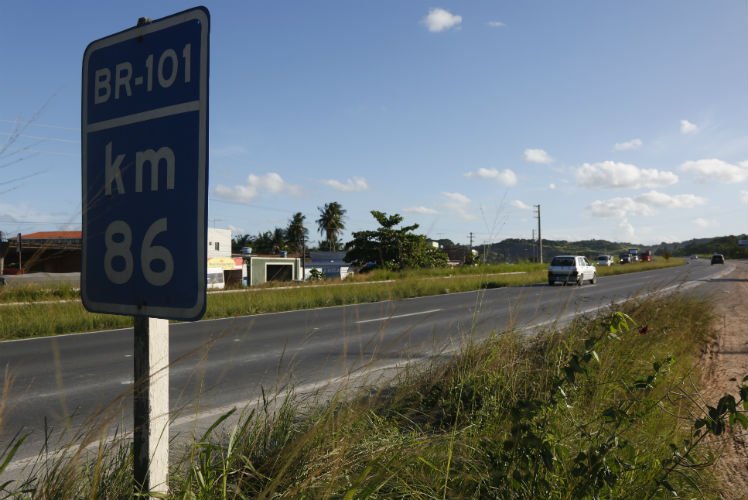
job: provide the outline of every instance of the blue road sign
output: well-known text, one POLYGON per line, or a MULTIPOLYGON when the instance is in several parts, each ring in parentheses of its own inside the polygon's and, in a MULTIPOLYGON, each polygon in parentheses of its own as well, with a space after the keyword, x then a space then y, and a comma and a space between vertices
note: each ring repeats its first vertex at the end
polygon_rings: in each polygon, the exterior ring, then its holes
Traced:
POLYGON ((202 317, 205 307, 207 233, 209 12, 200 7, 142 25, 93 42, 84 52, 82 78, 82 254, 81 298, 88 311, 172 319, 194 320, 202 317))

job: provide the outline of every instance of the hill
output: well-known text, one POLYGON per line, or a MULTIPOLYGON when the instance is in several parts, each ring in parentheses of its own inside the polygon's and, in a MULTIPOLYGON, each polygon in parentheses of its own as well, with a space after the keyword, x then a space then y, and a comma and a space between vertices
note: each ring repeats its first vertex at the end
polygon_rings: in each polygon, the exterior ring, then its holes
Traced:
MULTIPOLYGON (((618 255, 626 252, 631 248, 637 248, 641 251, 650 250, 657 256, 671 255, 676 256, 687 256, 695 254, 708 255, 715 253, 723 253, 728 259, 737 258, 748 258, 748 247, 738 247, 738 240, 748 239, 747 235, 729 235, 716 237, 692 239, 682 242, 663 242, 659 244, 649 245, 627 242, 615 242, 594 239, 577 241, 557 240, 543 240, 543 261, 546 262, 555 255, 564 254, 584 255, 591 258, 603 254, 618 255)), ((473 247, 483 258, 485 254, 485 261, 490 263, 505 262, 533 261, 537 259, 537 242, 530 239, 521 239, 511 238, 487 245, 473 247)))

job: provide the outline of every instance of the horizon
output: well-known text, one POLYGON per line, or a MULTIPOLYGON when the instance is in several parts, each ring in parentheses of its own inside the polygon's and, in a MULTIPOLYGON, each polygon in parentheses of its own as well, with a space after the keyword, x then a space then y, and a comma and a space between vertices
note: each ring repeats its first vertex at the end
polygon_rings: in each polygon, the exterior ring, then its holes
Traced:
MULTIPOLYGON (((748 237, 748 233, 740 233, 738 234, 731 234, 693 238, 687 240, 671 241, 662 241, 658 243, 644 243, 632 241, 619 241, 594 238, 575 240, 570 240, 543 238, 543 242, 561 242, 575 244, 586 242, 598 242, 619 245, 646 247, 656 247, 664 245, 683 244, 693 241, 700 240, 712 240, 724 238, 733 238, 748 237)), ((517 237, 508 237, 496 241, 477 244, 473 244, 473 248, 488 245, 493 245, 500 244, 508 240, 517 240, 532 243, 537 242, 537 239, 517 237)), ((58 233, 81 233, 81 230, 58 230, 56 231, 36 231, 25 234, 21 233, 22 239, 34 235, 49 233, 51 234, 58 233)), ((0 232, 0 236, 4 236, 9 241, 16 241, 18 233, 10 234, 4 232, 0 232)), ((437 242, 447 240, 449 238, 434 239, 424 235, 430 241, 437 242)), ((321 251, 314 246, 308 246, 307 251, 321 251)), ((456 246, 465 246, 466 244, 456 242, 450 240, 456 246)), ((232 240, 246 234, 240 234, 234 235, 232 232, 232 240)), ((224 228, 211 228, 209 229, 226 229, 224 228)))

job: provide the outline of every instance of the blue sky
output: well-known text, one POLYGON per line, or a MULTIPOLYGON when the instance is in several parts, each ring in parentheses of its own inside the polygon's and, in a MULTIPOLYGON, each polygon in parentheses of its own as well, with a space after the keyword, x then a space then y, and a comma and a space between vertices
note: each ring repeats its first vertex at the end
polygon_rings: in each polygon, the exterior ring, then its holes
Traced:
MULTIPOLYGON (((209 225, 251 234, 286 226, 293 213, 305 213, 313 244, 321 238, 314 223, 323 204, 337 200, 347 211, 345 241, 352 231, 375 228, 371 210, 400 214, 429 236, 466 244, 472 231, 475 244, 529 236, 537 226, 532 206, 541 205, 543 238, 573 240, 594 238, 647 244, 748 232, 748 3, 742 0, 601 2, 597 1, 332 1, 204 2, 211 14, 209 225)), ((139 16, 158 18, 195 6, 181 1, 75 2, 7 1, 1 5, 0 61, 0 230, 11 233, 80 228, 80 94, 82 54, 89 42, 134 25, 139 16)))

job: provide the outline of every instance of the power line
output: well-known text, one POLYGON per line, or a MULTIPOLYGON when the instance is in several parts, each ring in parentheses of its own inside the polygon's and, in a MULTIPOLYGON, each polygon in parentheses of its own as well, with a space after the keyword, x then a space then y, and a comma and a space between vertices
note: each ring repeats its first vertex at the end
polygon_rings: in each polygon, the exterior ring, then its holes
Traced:
MULTIPOLYGON (((32 127, 37 127, 55 129, 72 131, 80 133, 80 127, 68 127, 59 125, 38 123, 34 122, 35 123, 29 123, 29 127, 34 128, 32 127)), ((0 119, 0 123, 18 124, 19 120, 0 119)))

